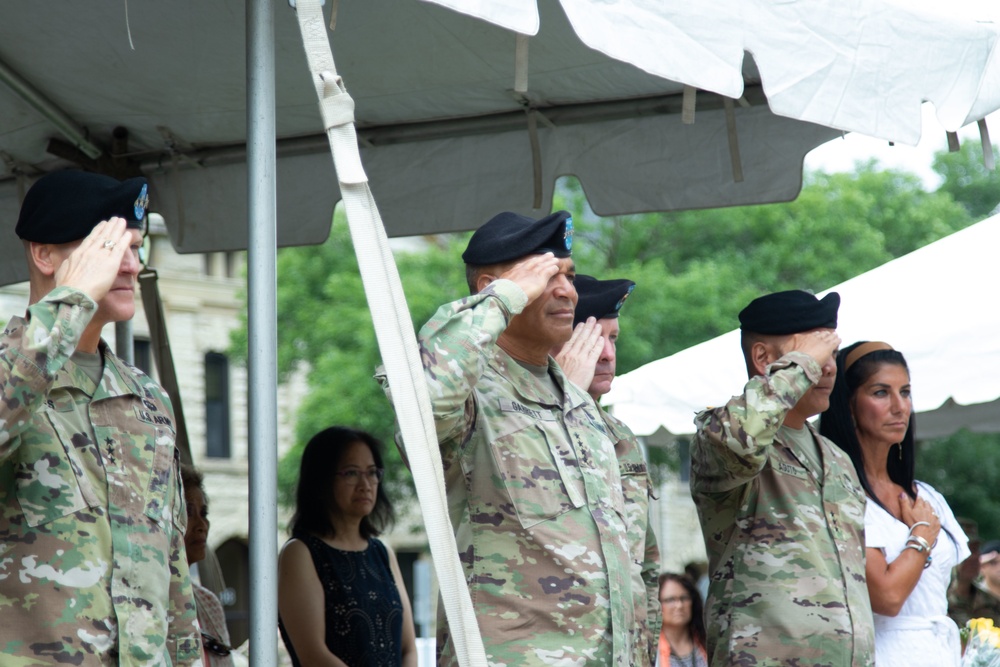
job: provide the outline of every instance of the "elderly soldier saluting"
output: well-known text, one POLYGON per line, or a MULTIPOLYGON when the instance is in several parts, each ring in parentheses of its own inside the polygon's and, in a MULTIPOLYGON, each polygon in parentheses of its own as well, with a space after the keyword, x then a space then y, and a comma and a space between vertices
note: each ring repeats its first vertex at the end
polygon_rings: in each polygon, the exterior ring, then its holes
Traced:
POLYGON ((616 349, 620 331, 619 316, 623 305, 635 286, 633 281, 626 279, 599 280, 579 273, 574 283, 579 297, 574 316, 574 331, 569 343, 554 347, 552 353, 569 379, 587 391, 593 399, 614 443, 620 471, 626 510, 626 520, 632 557, 631 571, 638 641, 634 643, 635 655, 631 663, 637 667, 652 665, 655 661, 657 642, 661 621, 658 579, 660 563, 658 546, 649 519, 649 498, 651 487, 644 455, 633 432, 622 422, 601 408, 598 402, 603 395, 609 392, 616 372, 616 349))
POLYGON ((30 303, 26 316, 12 318, 0 339, 0 376, 4 382, 0 412, 0 598, 3 631, 0 635, 0 665, 198 665, 200 645, 183 541, 186 517, 179 481, 171 405, 163 390, 143 373, 119 360, 99 337, 104 324, 131 319, 134 313, 134 285, 140 266, 137 256, 148 198, 145 178, 125 180, 68 170, 44 176, 27 192, 15 231, 24 243, 30 276, 30 303))
POLYGON ((761 296, 740 312, 743 351, 750 379, 742 395, 733 397, 725 406, 704 411, 695 418, 697 430, 692 449, 691 489, 699 513, 710 563, 710 584, 707 604, 708 652, 711 666, 801 667, 866 667, 873 664, 874 644, 872 614, 865 580, 864 537, 865 497, 850 459, 805 421, 827 409, 836 371, 834 356, 841 339, 835 333, 840 296, 833 292, 820 300, 807 292, 796 290, 761 296))
MULTIPOLYGON (((573 284, 575 269, 571 258, 572 224, 568 213, 559 212, 536 221, 513 213, 500 213, 474 233, 463 256, 472 296, 442 306, 419 333, 444 468, 451 518, 488 658, 494 663, 508 665, 629 665, 635 625, 624 503, 614 445, 589 395, 568 380, 549 354, 551 348, 570 339, 577 296, 573 284)), ((439 616, 439 645, 443 664, 456 664, 443 615, 439 616)))

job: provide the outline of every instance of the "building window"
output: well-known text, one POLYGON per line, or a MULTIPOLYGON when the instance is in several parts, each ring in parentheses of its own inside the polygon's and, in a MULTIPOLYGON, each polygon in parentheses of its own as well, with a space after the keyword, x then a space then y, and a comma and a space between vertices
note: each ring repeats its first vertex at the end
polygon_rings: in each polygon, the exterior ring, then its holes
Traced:
POLYGON ((141 370, 151 377, 154 377, 151 344, 149 340, 138 338, 133 338, 133 365, 141 370))
POLYGON ((205 355, 205 398, 206 420, 206 456, 216 458, 230 458, 229 403, 229 379, 228 358, 222 353, 210 352, 205 355))

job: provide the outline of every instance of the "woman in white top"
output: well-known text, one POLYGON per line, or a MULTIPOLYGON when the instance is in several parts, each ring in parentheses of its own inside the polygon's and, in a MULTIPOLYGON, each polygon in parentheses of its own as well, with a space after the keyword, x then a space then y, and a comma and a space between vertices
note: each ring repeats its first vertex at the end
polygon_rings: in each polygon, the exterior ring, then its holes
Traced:
POLYGON ((947 617, 947 592, 952 568, 969 556, 968 540, 944 498, 930 486, 914 479, 914 420, 912 410, 909 372, 904 357, 884 342, 860 342, 844 349, 838 355, 838 374, 828 410, 822 415, 820 432, 849 453, 868 497, 865 519, 866 543, 866 578, 874 614, 876 663, 880 667, 958 667, 960 659, 960 645, 957 625, 947 617))

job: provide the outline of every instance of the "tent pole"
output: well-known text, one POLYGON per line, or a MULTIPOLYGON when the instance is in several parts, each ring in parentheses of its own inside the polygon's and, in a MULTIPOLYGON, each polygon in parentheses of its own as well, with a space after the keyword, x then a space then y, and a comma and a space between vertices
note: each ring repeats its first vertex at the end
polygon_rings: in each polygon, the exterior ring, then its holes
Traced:
POLYGON ((248 255, 248 368, 249 502, 250 607, 250 663, 256 667, 271 666, 277 664, 277 544, 276 540, 277 500, 276 467, 277 463, 276 290, 276 161, 274 3, 267 0, 247 0, 247 145, 249 234, 248 255))

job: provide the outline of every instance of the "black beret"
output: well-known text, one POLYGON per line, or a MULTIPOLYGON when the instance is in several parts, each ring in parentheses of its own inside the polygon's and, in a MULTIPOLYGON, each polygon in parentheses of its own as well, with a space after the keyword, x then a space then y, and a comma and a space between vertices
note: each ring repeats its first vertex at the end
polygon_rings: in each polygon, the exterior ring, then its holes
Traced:
POLYGON ((67 170, 47 174, 34 183, 24 198, 15 231, 20 238, 28 241, 57 244, 73 242, 86 237, 98 223, 116 216, 125 218, 128 227, 143 228, 148 204, 148 181, 142 177, 131 178, 123 182, 105 175, 73 170, 67 170))
POLYGON ((818 328, 836 328, 840 296, 835 292, 829 293, 821 300, 811 293, 801 290, 791 290, 769 294, 755 299, 738 314, 742 330, 768 335, 786 335, 807 331, 818 328))
POLYGON ((979 551, 981 556, 985 556, 992 553, 1000 552, 1000 540, 991 540, 986 542, 981 546, 979 551))
POLYGON ((485 266, 506 262, 530 255, 551 252, 557 257, 566 258, 571 256, 573 232, 572 218, 567 211, 558 211, 539 220, 535 220, 512 212, 503 212, 495 216, 483 225, 473 234, 462 257, 467 265, 485 266))
POLYGON ((579 298, 574 313, 574 326, 592 316, 597 319, 618 318, 620 310, 635 287, 635 283, 627 279, 600 280, 587 275, 577 274, 574 283, 579 298))

